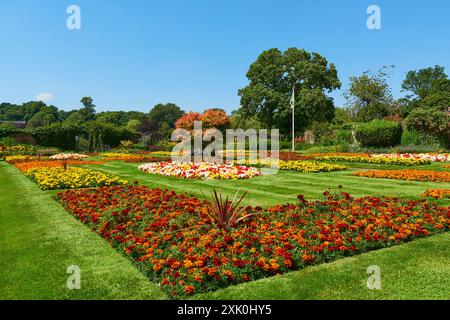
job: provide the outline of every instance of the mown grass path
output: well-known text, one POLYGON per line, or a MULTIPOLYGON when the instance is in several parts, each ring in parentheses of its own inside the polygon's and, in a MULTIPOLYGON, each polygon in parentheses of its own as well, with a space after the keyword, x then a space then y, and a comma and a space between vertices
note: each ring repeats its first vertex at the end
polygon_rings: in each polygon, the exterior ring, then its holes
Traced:
MULTIPOLYGON (((0 279, 0 299, 162 299, 167 298, 155 283, 151 282, 134 267, 132 263, 112 248, 96 234, 69 215, 51 196, 55 192, 43 192, 32 182, 11 165, 0 162, 0 279), (80 266, 82 275, 81 290, 67 290, 66 285, 66 267, 76 264, 80 266)), ((450 299, 450 232, 398 246, 375 251, 281 275, 230 287, 206 294, 195 295, 193 299, 450 299), (369 290, 366 286, 367 277, 366 270, 371 264, 381 267, 382 290, 369 290)), ((355 195, 395 195, 415 198, 427 188, 449 187, 449 184, 442 184, 372 179, 349 176, 349 172, 306 174, 294 172, 281 172, 277 175, 237 181, 195 181, 149 175, 138 171, 135 164, 125 164, 121 162, 110 162, 93 168, 117 174, 131 181, 136 180, 148 186, 173 189, 179 192, 190 192, 200 196, 202 190, 206 195, 213 186, 221 188, 224 192, 232 194, 238 188, 251 190, 248 200, 252 205, 271 205, 276 203, 295 202, 295 194, 302 193, 311 198, 319 198, 321 193, 328 188, 343 184, 344 190, 355 195)))
MULTIPOLYGON (((145 186, 165 188, 179 192, 188 192, 200 197, 209 195, 210 191, 215 188, 232 197, 237 190, 250 191, 245 200, 246 204, 251 205, 268 206, 287 203, 295 203, 297 194, 303 194, 308 200, 321 199, 323 192, 328 190, 337 191, 339 185, 343 187, 342 191, 346 191, 355 197, 370 195, 377 196, 397 196, 417 199, 427 189, 441 188, 450 189, 450 183, 438 183, 367 178, 350 175, 352 171, 365 169, 352 169, 348 171, 343 171, 324 173, 304 173, 280 170, 277 174, 257 177, 241 180, 202 180, 184 179, 159 175, 152 175, 137 170, 138 164, 130 163, 125 163, 121 161, 113 161, 100 165, 89 165, 94 169, 113 173, 131 182, 136 180, 145 186)), ((441 164, 431 166, 420 166, 421 169, 438 168, 442 169, 441 164)), ((366 165, 365 168, 386 168, 378 165, 366 165)), ((346 164, 350 166, 354 164, 346 164)))
POLYGON ((71 216, 51 197, 51 193, 42 192, 36 185, 23 175, 15 167, 0 161, 0 299, 162 299, 166 297, 156 284, 151 282, 134 267, 132 263, 114 249, 105 241, 71 216), (68 276, 66 272, 69 265, 78 265, 81 270, 81 290, 68 290, 66 284, 68 276))

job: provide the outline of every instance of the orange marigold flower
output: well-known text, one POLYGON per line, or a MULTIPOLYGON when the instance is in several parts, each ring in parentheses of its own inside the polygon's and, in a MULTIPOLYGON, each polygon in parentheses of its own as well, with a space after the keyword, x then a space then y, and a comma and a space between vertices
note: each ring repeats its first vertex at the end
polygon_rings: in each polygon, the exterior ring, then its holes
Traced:
POLYGON ((195 288, 193 286, 189 285, 188 285, 184 287, 184 292, 187 294, 191 294, 195 293, 195 288))

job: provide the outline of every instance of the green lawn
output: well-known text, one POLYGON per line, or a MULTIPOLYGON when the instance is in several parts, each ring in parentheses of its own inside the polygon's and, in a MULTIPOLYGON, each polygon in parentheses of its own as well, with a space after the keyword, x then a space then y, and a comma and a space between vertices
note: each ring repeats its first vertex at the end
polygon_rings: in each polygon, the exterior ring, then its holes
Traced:
MULTIPOLYGON (((54 192, 44 192, 12 166, 4 162, 0 162, 0 284, 0 299, 162 299, 166 298, 156 283, 152 283, 134 267, 132 263, 113 249, 97 235, 68 214, 51 197, 54 192), (80 265, 82 275, 81 290, 67 290, 66 285, 66 268, 70 265, 80 265)), ((450 299, 450 249, 450 232, 400 246, 380 250, 282 275, 235 286, 194 297, 204 299, 419 299, 429 298, 450 299), (382 273, 382 290, 372 291, 366 288, 366 268, 371 265, 379 265, 382 273)), ((303 193, 309 198, 318 198, 323 191, 330 187, 335 188, 339 184, 344 186, 344 190, 354 195, 393 195, 415 198, 427 188, 450 188, 450 184, 440 184, 373 179, 350 176, 348 172, 309 174, 281 171, 276 175, 237 181, 197 181, 149 175, 136 170, 137 165, 120 162, 111 162, 90 167, 115 173, 131 181, 136 180, 146 185, 191 192, 199 196, 210 191, 213 186, 231 194, 238 188, 251 191, 246 200, 248 204, 265 206, 277 203, 294 202, 296 194, 303 193)))
MULTIPOLYGON (((295 202, 297 194, 303 194, 308 199, 317 199, 321 198, 322 193, 330 188, 336 191, 339 185, 343 185, 343 190, 356 197, 368 195, 380 196, 384 195, 414 198, 418 198, 426 189, 441 188, 450 189, 450 183, 437 183, 368 178, 351 175, 352 171, 370 169, 385 169, 393 167, 367 164, 357 164, 359 169, 352 168, 351 170, 326 173, 304 173, 289 171, 279 171, 274 175, 262 176, 244 180, 194 180, 146 174, 137 169, 138 165, 131 163, 125 163, 121 161, 114 161, 99 165, 91 165, 90 167, 97 170, 113 173, 127 179, 131 182, 135 180, 146 186, 171 189, 180 192, 189 192, 199 197, 203 195, 208 196, 212 188, 217 188, 226 194, 233 195, 238 189, 250 191, 244 203, 251 205, 269 206, 282 203, 295 202)), ((394 167, 398 169, 409 169, 413 168, 422 170, 442 168, 441 164, 415 167, 394 167)), ((347 164, 353 167, 354 164, 347 164)))
POLYGON ((109 244, 72 217, 55 201, 51 197, 51 193, 40 191, 34 183, 23 175, 13 166, 0 162, 0 277, 0 299, 159 299, 164 299, 165 296, 156 284, 149 282, 146 277, 137 270, 130 261, 109 246, 109 244), (66 269, 71 265, 78 265, 81 270, 81 290, 68 290, 66 284, 67 278, 66 269))

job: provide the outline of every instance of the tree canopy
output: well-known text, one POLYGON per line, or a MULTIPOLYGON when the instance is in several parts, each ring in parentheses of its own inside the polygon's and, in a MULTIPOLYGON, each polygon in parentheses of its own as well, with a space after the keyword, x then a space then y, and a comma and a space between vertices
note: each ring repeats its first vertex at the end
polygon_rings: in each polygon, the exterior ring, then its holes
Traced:
POLYGON ((389 76, 388 71, 388 67, 382 67, 376 74, 369 71, 364 72, 362 75, 350 77, 350 82, 348 90, 345 92, 345 96, 347 105, 351 110, 353 116, 362 121, 370 121, 374 119, 379 119, 391 115, 394 107, 394 100, 389 85, 387 81, 389 76))
POLYGON ((418 70, 414 70, 407 72, 405 80, 401 83, 402 90, 409 93, 408 97, 410 98, 423 99, 428 96, 432 92, 433 88, 433 82, 441 80, 446 80, 447 76, 444 71, 444 67, 436 66, 418 70))
POLYGON ((334 106, 333 99, 326 94, 336 89, 340 88, 341 84, 338 78, 335 66, 317 52, 310 53, 302 49, 290 48, 283 52, 276 48, 272 48, 263 52, 250 67, 246 75, 250 82, 247 86, 239 90, 238 94, 241 98, 241 107, 240 114, 246 118, 256 116, 261 123, 269 128, 278 128, 283 133, 289 133, 292 111, 289 103, 293 88, 295 88, 295 104, 296 128, 300 131, 314 121, 327 121, 334 118, 334 106))

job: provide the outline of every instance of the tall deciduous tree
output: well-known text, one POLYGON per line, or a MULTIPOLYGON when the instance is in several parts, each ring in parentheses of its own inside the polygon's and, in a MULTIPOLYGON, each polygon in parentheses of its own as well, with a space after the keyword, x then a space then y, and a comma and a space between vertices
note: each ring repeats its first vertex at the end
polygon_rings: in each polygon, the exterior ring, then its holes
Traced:
POLYGON ((310 53, 302 49, 290 48, 283 52, 276 48, 272 48, 262 53, 250 67, 247 73, 247 78, 251 81, 247 86, 239 90, 238 94, 241 98, 241 114, 248 119, 256 115, 259 121, 264 125, 270 128, 278 128, 283 133, 290 133, 292 111, 289 103, 292 91, 295 86, 295 104, 296 128, 300 131, 314 121, 324 121, 331 120, 334 116, 334 108, 333 99, 326 94, 341 87, 334 64, 329 64, 326 58, 317 53, 310 53))
POLYGON ((83 97, 80 102, 82 103, 83 107, 83 108, 78 111, 87 119, 85 120, 93 120, 95 117, 95 106, 93 103, 93 99, 90 97, 83 97))
POLYGON ((447 79, 447 76, 444 71, 444 67, 440 67, 439 65, 435 65, 437 66, 418 70, 413 70, 408 72, 405 79, 402 83, 402 90, 409 93, 408 97, 415 99, 423 99, 429 95, 432 91, 433 86, 433 82, 438 80, 447 79))
POLYGON ((175 123, 185 112, 179 108, 176 104, 172 103, 167 103, 165 104, 158 104, 153 107, 149 113, 149 117, 157 123, 160 128, 162 127, 163 123, 165 123, 171 128, 175 128, 175 123))
POLYGON ((388 67, 383 67, 375 75, 369 71, 364 72, 361 76, 356 76, 350 77, 350 82, 349 87, 345 94, 347 106, 352 110, 352 114, 359 119, 365 121, 382 118, 392 114, 394 106, 394 102, 390 88, 387 80, 389 76, 387 71, 388 67))

